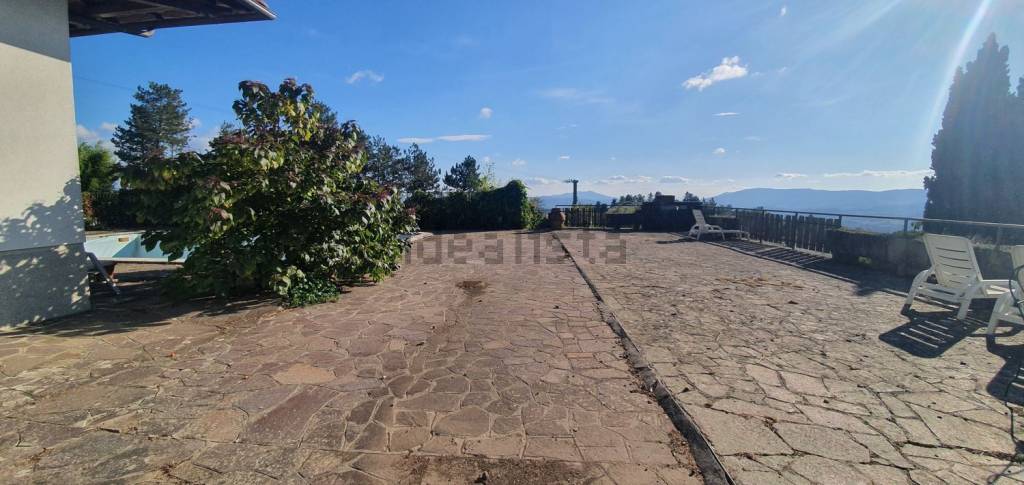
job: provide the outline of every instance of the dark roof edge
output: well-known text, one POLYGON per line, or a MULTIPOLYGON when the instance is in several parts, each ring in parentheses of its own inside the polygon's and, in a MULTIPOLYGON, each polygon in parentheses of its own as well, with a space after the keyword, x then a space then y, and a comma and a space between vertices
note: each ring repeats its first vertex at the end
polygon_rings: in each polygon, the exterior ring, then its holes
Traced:
MULTIPOLYGON (((121 24, 117 22, 104 19, 93 18, 86 14, 76 14, 74 10, 69 11, 69 19, 71 26, 69 33, 71 37, 91 36, 118 32, 147 37, 155 30, 168 28, 223 24, 256 21, 275 20, 276 16, 262 0, 235 0, 237 7, 244 13, 222 16, 196 16, 165 19, 153 19, 121 24), (75 28, 75 24, 87 26, 85 28, 75 28)), ((153 0, 153 4, 166 5, 173 10, 174 4, 165 0, 153 0)), ((181 10, 190 11, 189 7, 181 10)))
POLYGON ((242 0, 247 4, 264 14, 267 20, 272 20, 276 19, 276 15, 267 6, 261 2, 257 0, 242 0))

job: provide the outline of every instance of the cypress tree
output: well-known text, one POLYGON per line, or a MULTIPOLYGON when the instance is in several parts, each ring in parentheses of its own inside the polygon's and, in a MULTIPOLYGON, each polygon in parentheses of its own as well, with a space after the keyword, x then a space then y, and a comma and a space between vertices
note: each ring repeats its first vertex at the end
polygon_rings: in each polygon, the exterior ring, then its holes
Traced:
POLYGON ((1019 190, 1024 163, 1024 95, 1024 79, 1016 95, 1011 94, 1008 61, 1009 51, 1006 46, 1000 47, 993 33, 987 39, 974 60, 956 72, 943 115, 941 128, 933 139, 932 168, 934 175, 924 179, 928 197, 925 213, 927 218, 1019 223, 1024 221, 1024 213, 1019 190))

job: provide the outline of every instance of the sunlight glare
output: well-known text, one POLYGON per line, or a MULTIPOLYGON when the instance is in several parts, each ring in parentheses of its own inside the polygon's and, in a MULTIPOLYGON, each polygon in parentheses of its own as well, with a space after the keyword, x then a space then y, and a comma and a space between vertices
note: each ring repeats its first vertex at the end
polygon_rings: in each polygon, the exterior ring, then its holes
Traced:
POLYGON ((994 0, 982 0, 969 22, 968 22, 946 69, 946 75, 942 83, 938 87, 930 114, 925 120, 921 144, 922 150, 926 150, 930 159, 932 137, 941 125, 941 116, 948 98, 949 88, 958 67, 963 65, 968 49, 977 33, 982 22, 990 10, 994 0))

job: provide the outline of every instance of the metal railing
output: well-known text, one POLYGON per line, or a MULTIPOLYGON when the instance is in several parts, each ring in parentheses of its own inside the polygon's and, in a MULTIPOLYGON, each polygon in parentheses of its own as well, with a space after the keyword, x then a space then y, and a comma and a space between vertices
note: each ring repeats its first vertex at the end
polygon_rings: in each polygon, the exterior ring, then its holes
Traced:
MULTIPOLYGON (((860 214, 735 207, 712 206, 703 208, 705 216, 723 218, 710 223, 747 231, 753 239, 803 249, 827 253, 832 252, 831 231, 842 228, 878 233, 905 233, 924 232, 954 234, 972 237, 978 242, 989 243, 999 246, 1006 244, 1024 244, 1024 224, 1016 224, 860 214)), ((558 205, 566 217, 566 226, 571 227, 603 227, 634 224, 641 214, 630 215, 629 224, 616 219, 615 206, 595 205, 558 205)), ((690 226, 675 228, 685 230, 690 226)))
MULTIPOLYGON (((863 224, 850 224, 851 220, 887 221, 895 223, 904 233, 917 232, 952 233, 978 236, 988 240, 998 247, 1006 243, 1024 243, 1024 225, 1016 224, 953 220, 856 214, 781 210, 761 208, 709 207, 704 209, 708 215, 727 216, 731 215, 737 219, 743 230, 747 230, 754 239, 756 233, 763 236, 772 236, 780 231, 786 231, 786 226, 780 230, 778 221, 770 223, 763 222, 758 226, 757 214, 761 215, 761 220, 771 219, 770 215, 784 215, 783 226, 787 225, 785 217, 791 218, 787 224, 797 226, 803 224, 821 225, 821 219, 832 219, 836 228, 842 227, 851 228, 865 228, 863 224), (745 221, 747 225, 754 224, 750 227, 742 227, 745 221)), ((793 232, 800 229, 787 229, 793 232)))
POLYGON ((566 218, 565 226, 572 227, 605 227, 607 222, 607 212, 609 207, 605 205, 558 205, 557 208, 561 209, 566 218))

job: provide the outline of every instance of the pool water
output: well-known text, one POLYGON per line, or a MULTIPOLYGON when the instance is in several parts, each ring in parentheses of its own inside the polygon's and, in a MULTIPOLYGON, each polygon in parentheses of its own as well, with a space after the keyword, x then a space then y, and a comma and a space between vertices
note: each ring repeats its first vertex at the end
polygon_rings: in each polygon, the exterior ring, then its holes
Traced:
POLYGON ((121 233, 89 239, 85 242, 85 250, 95 255, 101 262, 128 263, 183 263, 188 256, 187 252, 181 258, 171 261, 169 255, 163 252, 159 246, 147 251, 141 240, 142 233, 121 233))

